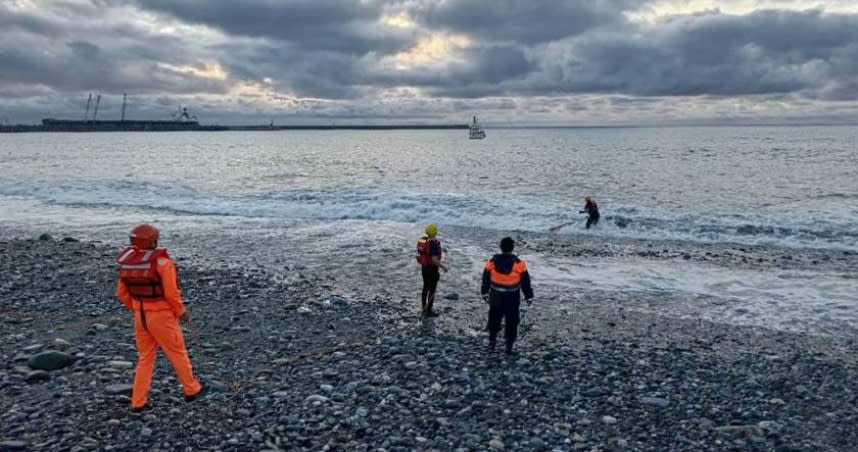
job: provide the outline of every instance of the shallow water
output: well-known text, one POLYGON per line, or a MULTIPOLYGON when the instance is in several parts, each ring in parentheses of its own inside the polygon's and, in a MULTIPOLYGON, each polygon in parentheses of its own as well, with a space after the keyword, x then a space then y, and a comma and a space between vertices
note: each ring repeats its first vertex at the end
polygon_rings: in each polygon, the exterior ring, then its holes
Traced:
MULTIPOLYGON (((553 236, 559 241, 668 240, 690 249, 702 243, 769 245, 788 250, 825 249, 832 253, 858 250, 858 198, 857 129, 848 127, 587 129, 490 129, 487 140, 469 141, 458 131, 347 131, 188 133, 46 134, 0 135, 0 226, 9 231, 47 232, 121 242, 130 223, 155 220, 165 231, 165 240, 177 253, 212 254, 211 243, 235 262, 299 261, 311 271, 336 273, 342 289, 361 293, 361 272, 372 274, 390 290, 412 298, 417 278, 410 253, 423 223, 439 222, 454 270, 441 284, 469 295, 475 291, 482 263, 493 251, 495 240, 505 234, 541 235, 553 226, 573 221, 553 236), (594 230, 582 231, 581 198, 590 193, 601 203, 602 223, 594 230)), ((825 333, 855 324, 858 307, 856 280, 843 268, 783 270, 765 263, 752 270, 702 262, 672 262, 633 257, 583 259, 521 249, 543 294, 595 289, 643 294, 641 304, 628 307, 670 316, 699 317, 721 322, 825 333)))

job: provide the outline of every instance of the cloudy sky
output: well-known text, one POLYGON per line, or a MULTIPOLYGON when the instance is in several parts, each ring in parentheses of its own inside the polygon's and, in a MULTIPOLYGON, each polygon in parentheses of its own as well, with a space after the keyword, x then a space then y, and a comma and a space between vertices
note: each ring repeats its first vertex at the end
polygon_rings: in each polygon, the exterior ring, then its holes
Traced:
POLYGON ((475 112, 488 124, 567 125, 769 122, 858 122, 858 0, 839 0, 267 0, 1 0, 0 5, 0 122, 29 123, 45 117, 83 118, 88 93, 102 94, 99 119, 118 118, 123 93, 129 93, 128 118, 166 119, 181 103, 206 123, 335 123, 464 122, 475 112))

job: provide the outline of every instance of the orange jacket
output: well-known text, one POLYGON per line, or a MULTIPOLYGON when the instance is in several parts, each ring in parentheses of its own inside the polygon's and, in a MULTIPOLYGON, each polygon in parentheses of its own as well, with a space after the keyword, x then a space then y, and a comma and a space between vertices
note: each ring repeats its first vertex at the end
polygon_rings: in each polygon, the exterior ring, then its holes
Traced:
MULTIPOLYGON (((186 312, 178 284, 176 268, 173 260, 167 257, 161 257, 157 259, 157 271, 163 284, 164 294, 164 299, 158 300, 148 300, 142 303, 144 312, 160 311, 171 310, 176 317, 179 317, 186 312)), ((135 312, 140 310, 140 300, 134 299, 131 295, 128 288, 120 279, 117 285, 116 295, 126 308, 135 312)))

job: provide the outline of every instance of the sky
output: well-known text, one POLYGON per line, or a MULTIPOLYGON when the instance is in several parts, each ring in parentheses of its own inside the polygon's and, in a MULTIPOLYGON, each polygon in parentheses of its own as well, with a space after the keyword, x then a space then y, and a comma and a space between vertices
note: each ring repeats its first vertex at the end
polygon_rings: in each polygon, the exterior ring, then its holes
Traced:
POLYGON ((475 113, 487 125, 596 125, 806 123, 858 123, 858 1, 847 0, 315 0, 1 0, 0 5, 0 123, 35 123, 46 117, 83 119, 89 94, 102 95, 97 119, 119 119, 123 93, 128 93, 127 119, 168 119, 183 105, 204 124, 306 124, 463 123, 475 113))

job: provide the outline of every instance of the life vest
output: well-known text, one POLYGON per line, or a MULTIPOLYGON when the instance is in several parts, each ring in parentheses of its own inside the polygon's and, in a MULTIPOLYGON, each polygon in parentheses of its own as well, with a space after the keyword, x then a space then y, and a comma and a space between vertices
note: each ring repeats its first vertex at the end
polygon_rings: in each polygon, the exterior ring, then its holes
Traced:
POLYGON ((422 236, 417 242, 417 252, 416 259, 418 263, 422 266, 427 266, 434 265, 431 254, 431 241, 427 236, 422 236))
POLYGON ((522 274, 527 271, 527 267, 524 261, 516 257, 509 273, 501 273, 496 267, 494 258, 490 259, 486 264, 486 268, 489 272, 490 276, 491 289, 498 292, 518 292, 521 287, 522 274))
POLYGON ((147 301, 164 299, 164 289, 160 276, 157 271, 158 258, 169 258, 166 248, 142 249, 130 246, 122 250, 115 259, 119 267, 119 277, 127 287, 132 297, 143 302, 147 301))

